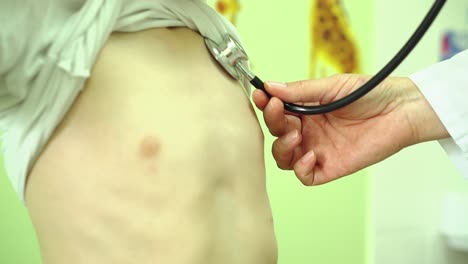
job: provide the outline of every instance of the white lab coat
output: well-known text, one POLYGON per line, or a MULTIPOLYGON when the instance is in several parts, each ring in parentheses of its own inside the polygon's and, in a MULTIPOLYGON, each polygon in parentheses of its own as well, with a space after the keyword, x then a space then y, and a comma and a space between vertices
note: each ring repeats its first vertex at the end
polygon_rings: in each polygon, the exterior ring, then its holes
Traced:
POLYGON ((464 177, 468 178, 468 75, 468 50, 467 50, 446 61, 431 66, 410 76, 427 99, 452 137, 448 139, 439 140, 439 142, 446 152, 451 160, 464 177))

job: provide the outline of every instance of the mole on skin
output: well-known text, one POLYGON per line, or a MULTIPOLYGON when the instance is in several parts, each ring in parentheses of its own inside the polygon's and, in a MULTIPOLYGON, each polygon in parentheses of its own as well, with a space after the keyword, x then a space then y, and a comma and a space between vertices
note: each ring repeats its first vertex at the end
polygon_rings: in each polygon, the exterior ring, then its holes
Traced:
POLYGON ((155 156, 159 153, 160 149, 160 144, 159 140, 155 137, 151 136, 145 136, 142 141, 141 141, 139 150, 140 152, 140 156, 144 158, 151 158, 155 156))

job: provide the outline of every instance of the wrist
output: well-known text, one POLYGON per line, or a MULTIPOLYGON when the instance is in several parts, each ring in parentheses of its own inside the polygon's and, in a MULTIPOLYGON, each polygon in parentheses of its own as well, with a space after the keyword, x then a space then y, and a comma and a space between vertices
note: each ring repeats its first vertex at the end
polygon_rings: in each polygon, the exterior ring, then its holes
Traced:
POLYGON ((412 132, 411 139, 411 143, 413 144, 450 137, 449 133, 441 121, 429 102, 424 96, 415 83, 410 78, 398 78, 401 83, 399 85, 402 89, 401 97, 404 103, 403 110, 406 113, 408 122, 412 132))

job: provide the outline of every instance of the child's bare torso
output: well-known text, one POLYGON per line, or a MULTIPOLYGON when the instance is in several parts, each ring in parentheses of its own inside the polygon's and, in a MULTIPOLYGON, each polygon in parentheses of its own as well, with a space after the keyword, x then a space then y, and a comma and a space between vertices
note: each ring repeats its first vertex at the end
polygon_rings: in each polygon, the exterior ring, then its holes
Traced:
POLYGON ((157 29, 135 33, 121 33, 112 35, 102 52, 83 91, 37 161, 29 177, 26 193, 27 205, 37 232, 45 264, 103 264, 107 263, 224 264, 275 264, 277 256, 271 212, 266 192, 263 152, 263 136, 251 105, 241 87, 224 74, 209 55, 199 35, 187 29, 157 29))

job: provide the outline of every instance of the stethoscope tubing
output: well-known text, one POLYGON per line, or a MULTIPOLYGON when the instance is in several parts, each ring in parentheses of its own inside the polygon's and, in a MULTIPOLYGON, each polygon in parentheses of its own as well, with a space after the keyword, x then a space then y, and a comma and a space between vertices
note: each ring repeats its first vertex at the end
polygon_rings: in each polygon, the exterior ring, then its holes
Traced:
MULTIPOLYGON (((356 101, 371 91, 376 87, 392 73, 407 57, 417 45, 430 27, 440 12, 446 1, 447 0, 436 0, 424 19, 410 38, 397 54, 375 75, 359 88, 348 95, 342 98, 327 104, 312 106, 305 106, 287 102, 284 102, 284 109, 290 112, 302 115, 315 115, 328 113, 344 107, 356 101)), ((254 87, 263 91, 271 98, 271 95, 266 90, 263 82, 257 75, 252 78, 249 78, 251 83, 254 87)))

